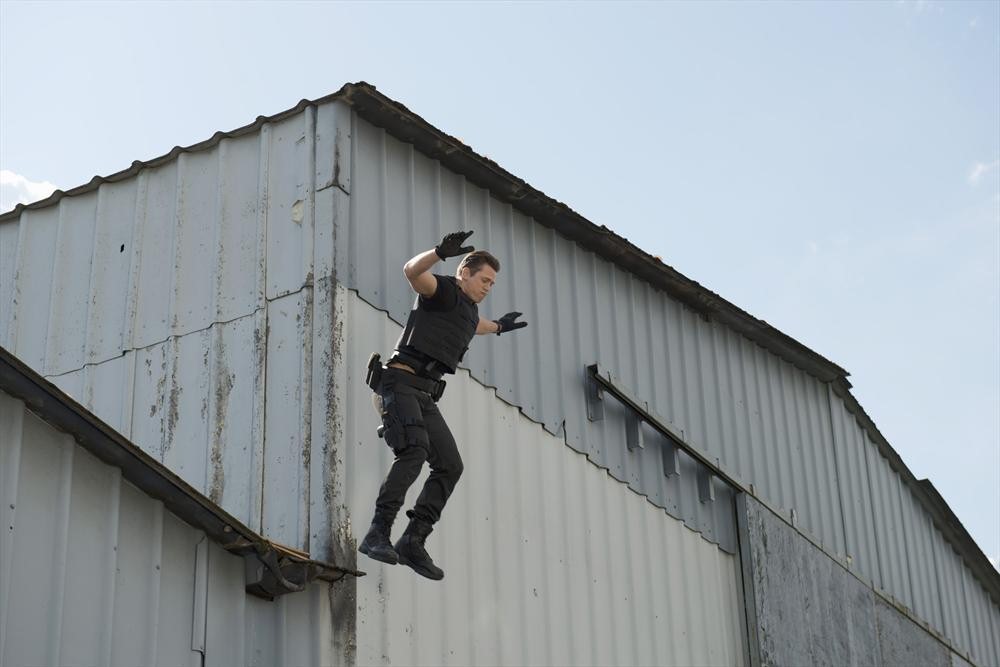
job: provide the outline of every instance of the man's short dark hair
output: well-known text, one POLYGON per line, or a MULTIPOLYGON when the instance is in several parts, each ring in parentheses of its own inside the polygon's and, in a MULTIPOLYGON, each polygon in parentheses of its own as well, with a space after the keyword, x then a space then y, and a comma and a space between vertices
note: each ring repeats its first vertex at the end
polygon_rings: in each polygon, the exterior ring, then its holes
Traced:
POLYGON ((498 272, 500 271, 500 264, 496 257, 487 251, 483 250, 476 250, 466 255, 462 260, 458 268, 459 273, 464 268, 469 268, 471 276, 479 271, 485 263, 498 272))

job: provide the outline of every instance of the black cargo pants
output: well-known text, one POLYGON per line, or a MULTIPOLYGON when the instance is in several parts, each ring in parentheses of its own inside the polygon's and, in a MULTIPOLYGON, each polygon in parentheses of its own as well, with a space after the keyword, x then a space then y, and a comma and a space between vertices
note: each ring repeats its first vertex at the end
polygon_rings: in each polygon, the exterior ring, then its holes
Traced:
POLYGON ((443 417, 429 393, 412 385, 423 383, 421 379, 401 369, 385 368, 378 391, 383 403, 384 438, 395 454, 395 459, 381 487, 376 503, 376 512, 394 517, 402 506, 407 491, 419 475, 425 460, 430 464, 431 471, 413 508, 406 515, 433 524, 439 520, 445 504, 463 472, 463 464, 454 439, 443 417))

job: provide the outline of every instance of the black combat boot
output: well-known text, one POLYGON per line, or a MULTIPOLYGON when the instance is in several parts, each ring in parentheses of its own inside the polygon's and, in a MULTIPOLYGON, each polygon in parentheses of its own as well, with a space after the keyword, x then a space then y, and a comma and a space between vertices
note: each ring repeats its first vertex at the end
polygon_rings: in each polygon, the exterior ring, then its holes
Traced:
POLYGON ((419 574, 430 579, 439 580, 444 577, 444 572, 434 564, 424 547, 425 540, 433 528, 431 524, 416 518, 411 519, 403 535, 397 542, 395 547, 399 562, 410 567, 419 574))
POLYGON ((369 530, 358 549, 362 553, 376 560, 389 564, 396 564, 399 559, 390 541, 390 532, 395 516, 376 512, 369 530))

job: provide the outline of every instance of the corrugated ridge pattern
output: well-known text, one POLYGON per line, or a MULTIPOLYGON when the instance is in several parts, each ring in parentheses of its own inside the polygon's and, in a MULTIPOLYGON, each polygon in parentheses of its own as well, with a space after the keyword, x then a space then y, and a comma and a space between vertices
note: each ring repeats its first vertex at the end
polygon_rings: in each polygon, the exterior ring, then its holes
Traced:
MULTIPOLYGON (((286 116, 280 124, 261 123, 259 133, 219 141, 217 151, 189 155, 140 172, 136 179, 104 184, 76 197, 59 199, 58 207, 24 209, 19 224, 0 224, 0 301, 15 306, 0 313, 0 334, 6 346, 35 367, 53 373, 82 362, 84 368, 113 364, 122 349, 150 347, 230 322, 213 322, 210 314, 225 311, 236 320, 259 315, 276 296, 306 293, 312 275, 328 276, 324 254, 333 245, 339 273, 368 300, 401 320, 410 297, 395 268, 429 239, 461 224, 476 228, 482 246, 496 248, 506 266, 500 280, 509 280, 511 263, 533 282, 501 286, 487 304, 496 311, 505 291, 510 309, 548 313, 524 332, 500 339, 515 352, 513 365, 507 352, 469 361, 473 375, 553 432, 565 432, 573 448, 609 458, 601 464, 670 510, 669 487, 658 476, 658 446, 627 453, 618 412, 594 426, 582 420, 583 363, 601 360, 707 450, 712 451, 771 503, 796 512, 796 521, 836 554, 872 551, 876 543, 845 549, 846 518, 836 515, 848 500, 836 494, 846 487, 831 448, 819 444, 836 436, 836 425, 809 442, 804 437, 832 418, 831 401, 802 372, 716 323, 706 321, 654 289, 529 219, 399 142, 355 119, 359 141, 350 143, 352 156, 379 141, 383 155, 404 155, 401 164, 380 156, 377 168, 361 166, 369 192, 360 199, 353 196, 341 133, 350 122, 333 122, 344 107, 333 103, 286 116), (586 320, 572 320, 598 288, 611 303, 611 315, 592 304, 586 320), (391 262, 358 264, 359 256, 380 245, 391 262), (555 345, 542 331, 556 331, 576 345, 555 345), (386 226, 394 212, 403 215, 404 228, 386 226), (215 287, 210 298, 196 286, 209 278, 215 287), (823 487, 818 497, 802 497, 804 488, 823 487), (213 273, 203 267, 213 256, 220 269, 213 273), (373 288, 369 272, 386 270, 373 288), (64 335, 85 323, 83 337, 64 335), (330 235, 318 225, 339 221, 330 235), (553 291, 536 290, 551 277, 553 291), (377 189, 379 209, 369 206, 377 189)), ((302 373, 300 381, 278 378, 278 388, 292 396, 290 415, 300 419, 316 408, 306 373, 321 371, 315 355, 276 362, 276 373, 302 373)), ((201 376, 170 368, 159 374, 154 389, 162 396, 161 380, 183 397, 185 387, 169 378, 191 377, 186 395, 209 393, 201 376)), ((282 509, 274 518, 297 533, 322 531, 329 522, 318 518, 305 526, 282 509)), ((314 507, 324 490, 315 488, 325 474, 299 480, 314 507)), ((214 433, 218 422, 187 416, 194 432, 214 433)), ((313 338, 321 344, 317 325, 293 344, 304 351, 313 338)), ((242 479, 265 473, 237 467, 223 478, 242 479)), ((704 516, 679 510, 692 527, 707 526, 704 516)), ((133 399, 126 397, 127 410, 113 405, 102 410, 132 415, 133 399)), ((214 480, 216 471, 206 463, 194 477, 214 480)), ((269 370, 261 361, 253 371, 266 377, 269 370)), ((862 435, 859 446, 867 453, 872 444, 862 435)), ((323 303, 330 297, 320 289, 314 299, 323 303)), ((186 355, 180 365, 199 366, 186 355)))
MULTIPOLYGON (((148 162, 137 162, 129 169, 106 178, 96 177, 88 184, 67 193, 76 195, 92 191, 105 182, 127 178, 150 166, 161 165, 185 152, 200 151, 215 147, 224 139, 244 135, 323 103, 338 100, 351 105, 368 120, 391 131, 480 184, 491 189, 505 200, 530 211, 549 227, 567 231, 580 243, 646 277, 702 312, 712 313, 711 317, 720 317, 750 338, 824 380, 835 377, 846 386, 846 372, 809 349, 670 268, 604 227, 598 227, 561 203, 546 196, 484 156, 476 154, 469 146, 437 129, 399 103, 386 97, 364 82, 344 85, 337 93, 312 102, 303 100, 295 107, 270 117, 261 116, 253 123, 228 133, 218 132, 211 139, 186 148, 177 147, 168 154, 148 162)), ((995 600, 999 594, 1000 579, 994 580, 994 572, 959 522, 946 518, 948 539, 956 542, 967 560, 972 559, 975 576, 989 578, 995 600)), ((911 484, 909 472, 869 419, 859 417, 874 440, 911 484)), ((66 193, 58 191, 47 199, 0 215, 0 221, 12 219, 23 210, 44 208, 60 201, 66 193)), ((336 182, 338 169, 331 173, 336 182)), ((921 503, 929 502, 921 493, 921 503)))
MULTIPOLYGON (((4 266, 4 295, 18 317, 6 316, 2 332, 5 347, 46 375, 58 375, 119 356, 124 351, 148 346, 252 314, 272 300, 310 285, 313 271, 313 222, 315 181, 333 170, 332 127, 316 134, 316 108, 309 107, 305 113, 262 128, 259 133, 222 141, 215 150, 181 154, 177 160, 141 172, 135 179, 106 184, 83 195, 61 199, 58 206, 26 211, 19 224, 2 226, 4 266), (329 164, 316 164, 316 141, 331 155, 329 164)), ((320 120, 332 126, 331 115, 320 120)))
POLYGON ((0 536, 0 660, 4 664, 83 664, 102 665, 185 664, 224 665, 333 664, 335 656, 330 646, 329 584, 315 584, 307 591, 270 603, 245 594, 243 559, 227 553, 125 480, 117 469, 105 464, 27 410, 22 402, 0 391, 0 495, 3 529, 0 536), (198 586, 198 554, 202 553, 206 586, 198 586), (204 649, 203 661, 192 647, 204 649), (199 618, 196 607, 206 610, 199 618))
POLYGON ((329 289, 329 280, 313 281, 314 272, 329 275, 332 258, 333 190, 337 190, 336 114, 345 111, 328 105, 259 125, 259 132, 220 139, 210 150, 179 153, 176 158, 138 171, 135 178, 104 183, 78 196, 59 198, 57 206, 24 210, 20 221, 0 224, 0 299, 12 306, 0 312, 0 342, 238 518, 273 540, 331 557, 328 513, 321 505, 315 527, 308 521, 311 496, 329 485, 321 471, 315 486, 309 476, 313 442, 328 451, 329 432, 301 427, 312 422, 314 373, 324 377, 324 367, 314 368, 313 339, 318 336, 321 349, 329 347, 328 314, 314 328, 316 288, 329 289), (327 247, 315 248, 316 239, 327 239, 327 247), (268 487, 282 490, 266 499, 268 487))
MULTIPOLYGON (((475 230, 469 242, 495 252, 502 264, 497 287, 480 309, 487 315, 522 310, 531 326, 492 345, 473 345, 464 363, 473 376, 554 434, 564 434, 568 444, 660 506, 676 511, 661 471, 659 446, 630 452, 625 445, 624 411, 610 409, 601 422, 588 421, 584 396, 584 365, 598 361, 683 432, 686 440, 714 456, 762 498, 791 516, 793 523, 833 554, 857 559, 861 573, 931 623, 938 617, 929 601, 939 595, 935 581, 926 578, 926 547, 904 545, 908 525, 918 535, 927 514, 883 458, 867 433, 828 386, 718 323, 705 319, 658 290, 519 213, 516 209, 355 116, 349 229, 338 228, 339 237, 348 239, 346 256, 338 256, 340 272, 362 297, 402 324, 412 303, 412 293, 398 274, 406 260, 452 230, 475 230), (850 492, 866 493, 881 511, 869 515, 850 492), (371 262, 370 248, 382 248, 384 262, 371 262)), ((974 605, 988 613, 979 623, 996 627, 1000 613, 981 587, 976 586, 986 605, 974 605)), ((681 508, 679 514, 694 530, 705 530, 706 520, 681 508)), ((962 646, 976 655, 991 656, 993 648, 988 642, 962 646)), ((454 262, 438 269, 442 274, 454 271, 454 262)))
POLYGON ((961 558, 943 536, 900 476, 867 438, 866 432, 830 388, 839 469, 843 471, 843 500, 848 520, 848 551, 851 567, 868 579, 881 593, 910 610, 933 629, 950 640, 953 646, 981 665, 1000 664, 1000 610, 971 574, 961 558), (979 628, 978 632, 970 633, 968 628, 979 628))
MULTIPOLYGON (((390 567, 362 558, 359 563, 370 575, 358 580, 358 664, 601 664, 744 664, 742 597, 736 557, 724 553, 582 457, 462 371, 452 379, 440 406, 464 455, 465 471, 427 547, 446 572, 443 582, 430 582, 401 567, 390 567)), ((355 542, 363 538, 381 480, 391 463, 391 451, 374 433, 378 420, 365 391, 346 390, 344 439, 347 491, 355 542)), ((352 293, 344 294, 344 388, 358 387, 363 380, 370 344, 392 345, 401 327, 352 293)), ((483 348, 497 343, 495 337, 481 337, 472 344, 483 348)), ((411 489, 410 501, 418 494, 426 472, 411 489)))

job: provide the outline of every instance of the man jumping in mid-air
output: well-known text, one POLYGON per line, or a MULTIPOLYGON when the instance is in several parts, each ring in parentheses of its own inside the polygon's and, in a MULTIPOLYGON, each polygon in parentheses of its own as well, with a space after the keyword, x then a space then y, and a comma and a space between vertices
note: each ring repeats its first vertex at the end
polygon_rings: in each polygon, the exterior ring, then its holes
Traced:
POLYGON ((391 359, 384 368, 375 354, 369 365, 369 385, 376 391, 383 422, 380 432, 396 457, 380 489, 371 526, 358 550, 374 559, 390 564, 403 563, 427 578, 439 580, 445 575, 425 551, 424 543, 462 473, 463 464, 454 439, 436 404, 444 389, 443 373, 454 373, 474 335, 509 332, 528 325, 515 320, 522 314, 514 311, 492 321, 479 316, 478 305, 492 289, 501 265, 490 253, 463 246, 472 231, 447 234, 437 247, 413 257, 404 266, 404 275, 418 295, 391 359), (425 460, 432 470, 412 510, 407 511, 410 523, 394 548, 390 541, 391 526, 404 501, 407 490, 417 478, 425 460), (430 273, 430 269, 440 260, 465 254, 454 277, 430 273))

